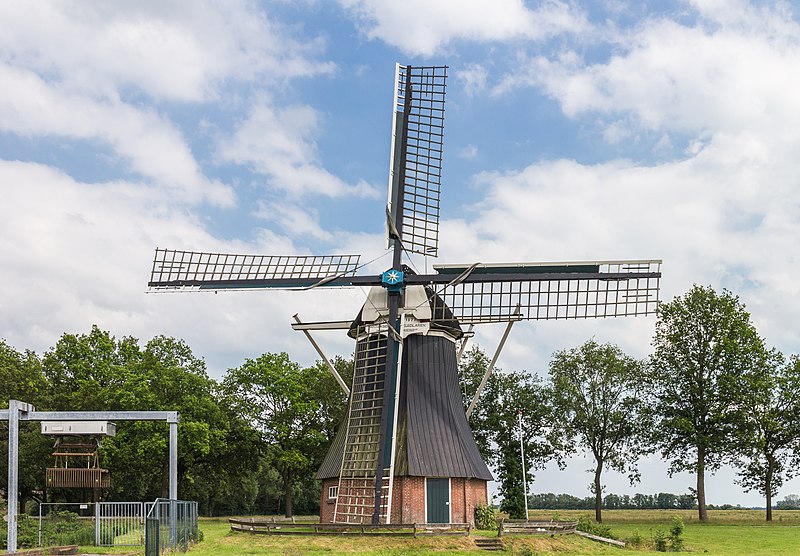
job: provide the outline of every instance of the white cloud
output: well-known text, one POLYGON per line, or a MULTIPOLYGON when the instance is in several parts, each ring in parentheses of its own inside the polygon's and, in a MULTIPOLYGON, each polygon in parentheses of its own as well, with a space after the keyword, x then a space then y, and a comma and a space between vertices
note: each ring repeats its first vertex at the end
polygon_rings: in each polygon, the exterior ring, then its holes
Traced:
POLYGON ((362 181, 352 186, 324 169, 320 162, 315 137, 321 132, 318 113, 310 106, 300 105, 277 108, 266 102, 257 102, 246 119, 237 128, 232 137, 221 139, 218 148, 218 156, 222 161, 251 166, 258 172, 268 177, 269 187, 285 191, 292 195, 320 194, 333 197, 347 194, 374 197, 378 194, 375 188, 362 181))
MULTIPOLYGON (((18 349, 34 349, 40 353, 52 346, 63 333, 87 333, 93 323, 119 335, 131 335, 146 340, 160 333, 185 339, 198 355, 206 358, 213 376, 219 377, 229 365, 270 350, 285 350, 308 357, 302 362, 313 363, 313 354, 300 334, 291 334, 291 315, 298 312, 307 320, 329 320, 353 318, 362 301, 363 293, 357 289, 338 292, 266 292, 211 295, 196 294, 145 294, 154 246, 236 253, 296 253, 304 251, 285 237, 266 231, 251 243, 219 240, 208 233, 202 220, 186 212, 168 193, 133 182, 82 183, 43 165, 0 161, 0 181, 3 185, 4 201, 0 205, 0 218, 7 233, 0 234, 0 279, 4 293, 0 297, 0 336, 18 349)), ((320 335, 319 341, 332 353, 349 353, 353 346, 345 334, 320 335)), ((339 245, 357 242, 359 249, 376 238, 342 236, 339 245)))
POLYGON ((478 146, 471 144, 461 148, 457 151, 457 155, 461 158, 468 159, 475 159, 478 155, 478 146))
POLYGON ((178 2, 93 3, 69 2, 53 3, 1 3, 0 18, 4 23, 4 31, 0 36, 0 51, 8 63, 23 65, 71 88, 105 94, 132 88, 156 98, 184 101, 197 101, 217 98, 226 79, 250 80, 260 75, 269 75, 275 85, 285 78, 331 71, 332 65, 312 60, 321 45, 297 40, 252 3, 240 1, 226 2, 223 10, 213 2, 193 2, 191 8, 178 2))
POLYGON ((60 85, 47 83, 35 74, 0 63, 0 82, 7 85, 0 88, 0 130, 24 136, 61 136, 68 139, 78 139, 103 142, 124 159, 130 169, 182 194, 187 202, 209 200, 217 204, 228 205, 232 203, 233 193, 229 188, 204 176, 180 131, 153 109, 135 107, 115 99, 97 99, 74 93, 60 85))
POLYGON ((564 33, 575 34, 586 30, 588 26, 585 14, 570 4, 553 0, 545 0, 532 9, 528 8, 522 0, 496 0, 490 3, 479 0, 441 0, 434 2, 419 0, 400 2, 392 0, 340 0, 340 4, 348 10, 360 21, 364 33, 371 39, 379 39, 411 55, 431 56, 439 54, 453 42, 460 40, 484 42, 526 40, 539 41, 564 33))
POLYGON ((776 131, 796 135, 800 101, 794 92, 800 87, 800 74, 795 70, 800 62, 800 26, 790 19, 781 19, 782 11, 726 10, 707 9, 702 13, 710 19, 689 26, 665 19, 647 20, 625 35, 614 35, 617 52, 604 62, 587 64, 575 51, 562 52, 558 58, 550 59, 540 55, 524 60, 521 70, 507 76, 493 90, 498 95, 520 86, 538 86, 559 101, 565 114, 574 118, 590 113, 628 114, 640 128, 651 130, 667 130, 696 134, 749 131, 770 134, 776 131))
POLYGON ((464 92, 469 96, 473 96, 482 92, 486 89, 488 72, 485 66, 481 64, 471 64, 456 71, 454 76, 456 80, 461 82, 464 92))

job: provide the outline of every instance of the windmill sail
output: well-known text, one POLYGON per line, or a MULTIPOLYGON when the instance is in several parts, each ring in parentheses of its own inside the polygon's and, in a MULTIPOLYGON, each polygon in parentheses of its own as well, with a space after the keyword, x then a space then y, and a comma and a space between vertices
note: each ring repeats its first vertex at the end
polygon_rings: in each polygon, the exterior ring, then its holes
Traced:
POLYGON ((396 68, 392 147, 390 168, 388 242, 392 247, 397 235, 406 251, 433 256, 438 256, 440 201, 445 94, 446 90, 447 66, 428 66, 422 67, 402 66, 398 64, 396 68))
POLYGON ((201 290, 261 288, 274 287, 278 288, 307 287, 321 283, 328 279, 352 276, 358 268, 361 255, 288 256, 250 255, 173 250, 156 248, 148 287, 158 290, 197 288, 201 290))
POLYGON ((609 261, 562 263, 536 263, 505 265, 479 265, 472 267, 461 265, 443 265, 434 267, 439 273, 439 280, 450 275, 453 280, 436 290, 443 301, 453 312, 462 324, 500 322, 511 320, 542 320, 616 317, 654 314, 658 307, 660 286, 661 260, 643 260, 639 261, 609 261))

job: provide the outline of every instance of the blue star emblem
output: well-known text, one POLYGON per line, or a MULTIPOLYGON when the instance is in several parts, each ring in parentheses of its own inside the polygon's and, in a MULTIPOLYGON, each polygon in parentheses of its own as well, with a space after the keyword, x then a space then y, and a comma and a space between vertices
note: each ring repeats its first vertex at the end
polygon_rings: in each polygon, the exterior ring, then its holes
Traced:
POLYGON ((386 271, 382 274, 381 279, 383 286, 392 291, 401 291, 404 280, 404 274, 402 271, 395 269, 391 269, 386 271))

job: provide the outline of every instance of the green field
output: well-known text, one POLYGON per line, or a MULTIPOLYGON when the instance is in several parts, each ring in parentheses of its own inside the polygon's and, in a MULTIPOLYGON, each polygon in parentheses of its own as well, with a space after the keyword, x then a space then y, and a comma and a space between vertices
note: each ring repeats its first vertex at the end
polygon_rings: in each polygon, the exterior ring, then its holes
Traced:
MULTIPOLYGON (((747 510, 709 511, 709 524, 700 524, 694 511, 624 510, 604 511, 604 522, 619 539, 629 541, 638 534, 644 541, 641 547, 620 549, 573 536, 551 537, 507 537, 505 554, 553 554, 564 555, 627 554, 655 554, 650 545, 657 528, 668 530, 673 517, 680 514, 686 525, 684 537, 687 553, 715 555, 775 556, 800 554, 800 511, 775 511, 773 524, 765 525, 763 512, 747 510)), ((351 554, 410 555, 442 554, 485 555, 489 553, 476 549, 473 540, 474 536, 490 534, 486 532, 473 532, 472 537, 391 538, 289 535, 285 536, 252 535, 231 532, 226 519, 202 519, 200 526, 204 539, 189 551, 190 556, 222 556, 275 554, 285 556, 351 554)), ((531 519, 576 519, 593 513, 582 511, 531 511, 531 519)))

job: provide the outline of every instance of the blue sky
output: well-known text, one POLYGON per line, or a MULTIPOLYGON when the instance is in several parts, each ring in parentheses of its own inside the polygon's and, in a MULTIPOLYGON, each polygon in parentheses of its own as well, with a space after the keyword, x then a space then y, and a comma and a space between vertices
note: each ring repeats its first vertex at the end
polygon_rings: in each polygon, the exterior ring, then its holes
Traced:
MULTIPOLYGON (((303 364, 315 360, 313 349, 288 326, 294 313, 309 321, 352 317, 363 301, 364 291, 146 295, 144 291, 154 247, 271 254, 361 253, 368 261, 383 254, 394 63, 449 65, 440 254, 440 263, 664 258, 663 299, 684 293, 695 283, 730 289, 742 298, 766 342, 789 354, 800 350, 797 239, 800 235, 800 71, 800 27, 796 3, 728 1, 622 2, 407 0, 275 1, 259 2, 178 2, 2 3, 0 11, 0 181, 4 197, 0 207, 0 336, 19 349, 48 350, 63 332, 86 332, 92 325, 145 340, 159 333, 186 339, 216 377, 264 351, 284 350, 303 364)), ((545 373, 552 352, 577 346, 590 337, 616 343, 637 358, 649 354, 654 318, 518 324, 498 366, 545 373)), ((686 492, 691 476, 665 480, 663 463, 643 461, 643 484, 633 490, 609 473, 610 491, 686 492)), ((541 472, 534 489, 586 495, 588 462, 577 461, 565 473, 541 472)), ((709 482, 709 501, 759 504, 759 496, 741 494, 727 469, 709 482)), ((318 338, 329 353, 349 354, 353 347, 344 335, 328 334, 318 338)), ((475 342, 491 352, 503 328, 484 327, 475 342)), ((370 268, 377 271, 390 264, 384 256, 370 268)), ((794 481, 781 494, 800 491, 794 481)))

